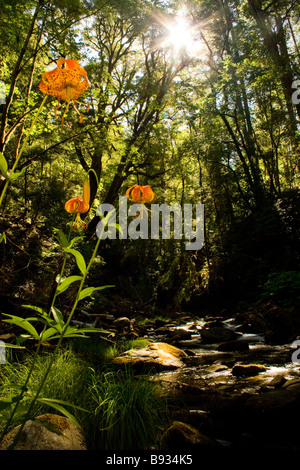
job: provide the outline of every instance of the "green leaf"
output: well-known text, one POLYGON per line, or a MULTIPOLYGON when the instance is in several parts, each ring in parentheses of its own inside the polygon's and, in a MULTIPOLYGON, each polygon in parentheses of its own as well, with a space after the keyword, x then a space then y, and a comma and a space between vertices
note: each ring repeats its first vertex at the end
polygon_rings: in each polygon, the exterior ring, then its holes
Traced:
POLYGON ((84 289, 80 292, 79 299, 80 300, 81 300, 88 296, 92 295, 93 292, 97 290, 101 290, 112 287, 116 287, 113 285, 105 285, 107 286, 95 287, 88 287, 84 289))
POLYGON ((72 326, 68 325, 68 326, 64 331, 64 337, 73 337, 78 336, 78 333, 79 331, 77 326, 72 326))
POLYGON ((13 398, 9 398, 5 399, 5 398, 0 400, 0 411, 1 411, 7 408, 12 406, 14 403, 15 402, 11 399, 13 398))
POLYGON ((23 175, 27 168, 27 166, 25 167, 20 171, 9 174, 9 176, 7 178, 10 180, 16 180, 23 175))
POLYGON ((8 320, 2 320, 7 323, 13 324, 29 332, 31 336, 35 338, 35 339, 39 339, 39 335, 37 331, 34 327, 30 322, 29 320, 33 320, 37 321, 40 319, 33 317, 26 319, 17 316, 6 314, 3 315, 10 317, 12 319, 8 320))
POLYGON ((57 307, 52 306, 51 309, 54 319, 57 323, 61 327, 65 325, 65 323, 63 319, 63 316, 59 309, 55 308, 57 307))
POLYGON ((2 233, 0 233, 0 244, 3 240, 4 241, 5 245, 7 241, 5 232, 2 233))
POLYGON ((80 428, 80 425, 75 416, 66 409, 65 406, 69 406, 85 412, 89 412, 83 408, 61 400, 45 398, 38 398, 37 401, 44 404, 48 405, 55 409, 59 411, 68 418, 77 426, 80 428))
POLYGON ((8 343, 4 343, 5 348, 8 349, 8 348, 13 349, 27 349, 23 346, 13 345, 14 344, 8 343))
MULTIPOLYGON (((110 334, 113 332, 105 330, 94 328, 81 328, 79 329, 76 325, 75 327, 69 326, 68 327, 65 331, 63 337, 66 338, 87 338, 86 333, 90 334, 93 333, 103 333, 110 334)), ((51 339, 55 339, 59 338, 61 335, 57 334, 57 335, 51 337, 51 339)), ((46 339, 50 339, 50 338, 48 338, 46 339)))
POLYGON ((81 333, 84 337, 86 332, 87 333, 89 334, 92 333, 99 333, 108 334, 112 334, 112 332, 107 330, 95 328, 81 328, 76 331, 79 333, 81 333))
POLYGON ((42 309, 42 308, 32 305, 22 305, 23 308, 26 308, 31 309, 38 312, 40 315, 44 317, 44 316, 48 316, 47 312, 42 309))
POLYGON ((3 154, 0 151, 0 169, 4 177, 7 178, 7 174, 8 166, 7 162, 3 154))
POLYGON ((84 258, 81 253, 77 250, 69 248, 65 248, 65 251, 74 255, 78 267, 82 273, 84 275, 86 271, 86 264, 84 258))
MULTIPOLYGON (((22 386, 23 387, 18 386, 14 386, 15 391, 20 390, 21 393, 17 394, 19 395, 10 396, 6 398, 1 398, 0 403, 0 411, 5 409, 11 406, 16 403, 27 399, 26 393, 25 395, 21 392, 25 392, 28 393, 26 387, 22 386)), ((3 388, 11 388, 11 383, 7 386, 3 385, 3 388)))
POLYGON ((51 327, 41 333, 41 341, 47 341, 45 340, 55 339, 61 335, 57 335, 58 331, 55 327, 51 327))
POLYGON ((74 282, 82 280, 82 276, 78 276, 74 275, 75 276, 70 276, 66 278, 60 283, 59 284, 57 288, 57 293, 60 294, 63 292, 74 282))
POLYGON ((78 240, 84 239, 84 236, 76 236, 78 237, 74 237, 70 242, 68 246, 68 248, 71 248, 75 242, 80 241, 78 240))
MULTIPOLYGON (((20 345, 27 340, 31 338, 31 335, 27 334, 22 334, 17 337, 17 341, 16 342, 18 346, 20 345)), ((22 347, 23 349, 23 346, 19 346, 22 347)))
POLYGON ((69 244, 68 240, 66 236, 62 230, 54 228, 54 231, 57 233, 59 241, 59 244, 62 249, 68 246, 69 244))

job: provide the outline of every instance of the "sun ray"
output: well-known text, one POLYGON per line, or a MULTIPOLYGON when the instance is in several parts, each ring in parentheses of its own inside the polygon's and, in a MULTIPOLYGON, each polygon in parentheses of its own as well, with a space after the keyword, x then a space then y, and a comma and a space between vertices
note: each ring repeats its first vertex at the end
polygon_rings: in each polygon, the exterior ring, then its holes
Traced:
POLYGON ((174 56, 181 56, 184 54, 193 57, 203 55, 203 42, 200 36, 200 29, 198 24, 194 24, 190 19, 185 9, 183 9, 178 11, 176 15, 172 19, 165 20, 161 22, 166 30, 166 34, 163 41, 163 47, 171 49, 174 56))

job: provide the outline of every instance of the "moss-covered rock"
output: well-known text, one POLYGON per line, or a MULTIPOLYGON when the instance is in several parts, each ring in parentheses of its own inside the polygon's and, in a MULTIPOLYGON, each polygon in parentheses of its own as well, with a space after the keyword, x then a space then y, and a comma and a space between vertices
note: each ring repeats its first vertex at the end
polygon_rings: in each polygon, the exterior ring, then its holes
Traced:
POLYGON ((179 421, 174 421, 171 425, 165 432, 162 437, 161 442, 161 449, 170 451, 173 450, 183 449, 185 450, 215 448, 220 447, 218 443, 212 439, 201 433, 197 429, 190 425, 179 421))
POLYGON ((188 356, 185 352, 174 346, 164 343, 150 343, 147 347, 140 349, 133 349, 125 352, 113 359, 114 364, 130 366, 139 371, 144 369, 167 370, 176 369, 183 366, 182 358, 188 356))
POLYGON ((244 365, 234 365, 231 371, 232 375, 236 376, 237 377, 249 377, 254 376, 261 372, 263 372, 267 370, 265 366, 257 364, 248 364, 244 365))
MULTIPOLYGON (((14 450, 86 450, 85 439, 79 428, 72 422, 69 419, 62 416, 51 414, 45 414, 26 422, 14 447, 14 450)), ((6 450, 11 446, 20 426, 18 426, 13 429, 5 436, 0 444, 0 450, 6 450)))

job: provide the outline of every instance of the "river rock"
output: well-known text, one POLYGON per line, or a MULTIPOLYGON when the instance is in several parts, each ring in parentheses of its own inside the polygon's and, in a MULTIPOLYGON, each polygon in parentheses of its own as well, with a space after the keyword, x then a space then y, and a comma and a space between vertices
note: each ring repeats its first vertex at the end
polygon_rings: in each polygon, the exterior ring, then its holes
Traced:
POLYGON ((172 417, 174 421, 179 421, 194 427, 199 431, 206 434, 208 430, 211 430, 210 413, 207 411, 199 409, 180 409, 176 410, 172 413, 172 417))
POLYGON ((287 387, 261 393, 253 396, 246 401, 245 406, 244 422, 247 426, 256 436, 258 440, 266 444, 270 445, 273 449, 277 447, 282 448, 291 446, 295 449, 299 449, 299 434, 297 431, 297 418, 300 412, 300 387, 287 386, 287 387))
POLYGON ((159 342, 157 343, 151 343, 147 345, 147 347, 139 349, 134 349, 126 351, 112 360, 113 364, 122 365, 120 366, 128 365, 132 366, 136 371, 140 371, 144 369, 167 370, 171 370, 179 368, 184 365, 182 359, 188 355, 182 350, 166 343, 159 342))
POLYGON ((273 305, 268 308, 269 309, 265 312, 264 317, 267 323, 268 329, 266 333, 266 341, 282 344, 292 341, 300 334, 300 313, 299 308, 285 308, 273 305))
POLYGON ((190 425, 179 421, 174 421, 171 425, 165 432, 162 437, 161 442, 161 449, 169 451, 178 451, 179 449, 190 450, 195 450, 215 448, 219 448, 220 446, 217 442, 203 434, 198 431, 197 429, 190 425))
POLYGON ((288 409, 293 413, 297 411, 298 413, 300 406, 300 384, 299 382, 297 387, 289 386, 285 388, 281 387, 280 389, 272 391, 268 391, 262 394, 256 395, 252 397, 247 400, 246 405, 253 410, 262 411, 266 414, 267 412, 283 410, 287 412, 288 409))
POLYGON ((291 379, 286 381, 282 386, 282 389, 287 389, 288 391, 292 391, 298 393, 300 397, 300 380, 299 378, 294 378, 296 379, 291 379))
POLYGON ((171 332, 170 337, 171 340, 174 341, 190 340, 191 338, 191 332, 184 328, 176 328, 175 330, 171 332))
POLYGON ((236 340, 238 336, 241 336, 232 329, 228 328, 225 325, 213 326, 206 325, 200 330, 202 341, 206 343, 220 343, 228 341, 236 340))
POLYGON ((258 311, 253 308, 247 312, 243 313, 237 313, 234 318, 234 323, 238 324, 235 330, 243 333, 250 333, 265 332, 267 326, 262 314, 258 311))
POLYGON ((248 364, 244 365, 234 365, 231 371, 232 375, 236 377, 249 377, 254 376, 261 372, 263 372, 267 370, 265 366, 256 364, 248 364))
POLYGON ((112 322, 113 326, 119 330, 130 328, 131 324, 130 319, 127 317, 119 317, 112 322))
MULTIPOLYGON (((71 421, 68 418, 52 414, 44 414, 32 420, 27 421, 13 450, 68 450, 73 451, 82 450, 86 450, 85 439, 79 428, 71 421)), ((13 429, 5 436, 0 444, 0 450, 7 450, 12 443, 14 438, 19 430, 20 426, 18 426, 13 429)))
POLYGON ((247 341, 237 340, 232 340, 234 341, 229 341, 221 343, 217 348, 218 351, 226 352, 241 351, 248 351, 249 349, 249 345, 247 341))
POLYGON ((170 335, 172 334, 172 330, 171 332, 170 327, 163 325, 165 326, 159 326, 159 327, 155 329, 155 333, 158 335, 170 335))
POLYGON ((277 389, 283 386, 287 381, 287 379, 283 376, 281 374, 277 374, 267 385, 275 388, 276 389, 277 389))

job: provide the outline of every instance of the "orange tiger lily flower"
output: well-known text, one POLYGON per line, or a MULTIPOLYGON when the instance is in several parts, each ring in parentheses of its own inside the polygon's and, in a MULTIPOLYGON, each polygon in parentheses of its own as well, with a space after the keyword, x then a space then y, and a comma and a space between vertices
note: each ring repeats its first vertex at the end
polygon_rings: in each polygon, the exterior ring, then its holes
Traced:
POLYGON ((74 214, 75 212, 77 215, 73 227, 76 229, 80 227, 82 228, 86 228, 86 224, 80 219, 80 214, 88 212, 89 208, 90 194, 90 185, 88 180, 85 180, 83 187, 83 198, 79 197, 72 198, 65 203, 65 210, 70 213, 74 214))
MULTIPOLYGON (((80 122, 82 122, 83 116, 77 108, 76 106, 77 100, 87 89, 90 85, 87 77, 87 73, 84 68, 82 68, 76 60, 69 60, 62 58, 57 61, 57 67, 53 70, 42 74, 42 80, 39 87, 42 92, 48 95, 55 96, 58 101, 58 107, 60 106, 60 102, 62 101, 66 102, 66 108, 62 116, 62 124, 64 124, 64 116, 68 111, 70 102, 72 102, 75 110, 80 116, 80 122), (64 68, 61 67, 65 64, 64 68)), ((55 117, 56 115, 56 108, 55 106, 55 117)), ((88 112, 89 106, 88 104, 87 110, 88 112)))
POLYGON ((142 204, 151 202, 154 198, 154 194, 152 190, 149 185, 143 186, 141 186, 136 184, 132 186, 126 191, 126 195, 129 200, 135 203, 142 203, 142 204))
POLYGON ((86 205, 84 201, 81 197, 77 197, 69 200, 65 203, 65 208, 67 212, 72 213, 79 213, 77 214, 85 213, 89 210, 89 206, 86 205))

